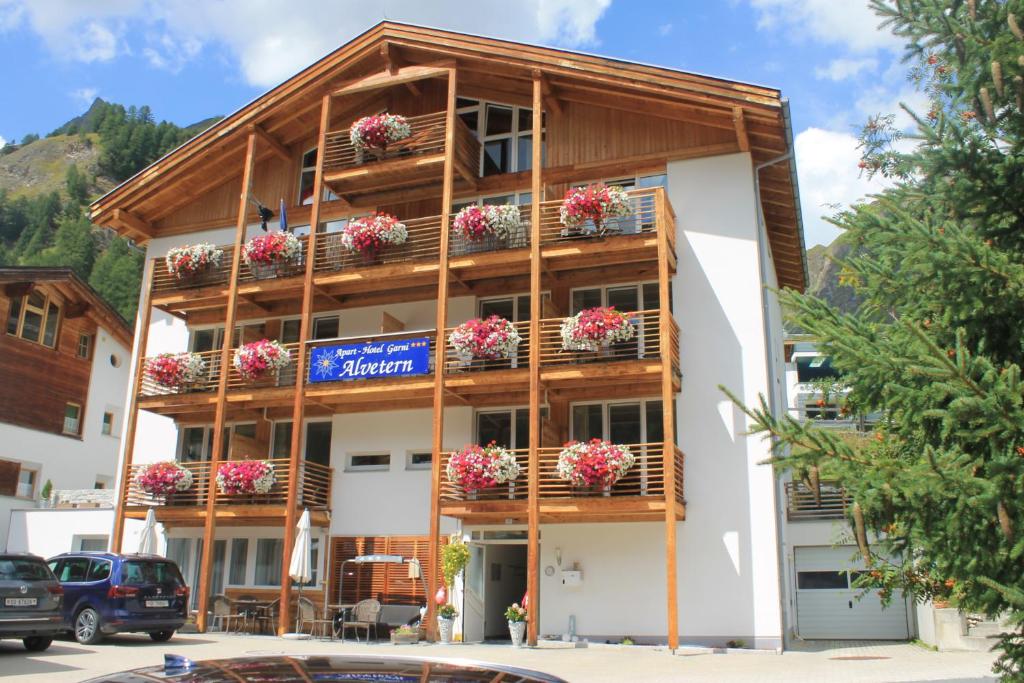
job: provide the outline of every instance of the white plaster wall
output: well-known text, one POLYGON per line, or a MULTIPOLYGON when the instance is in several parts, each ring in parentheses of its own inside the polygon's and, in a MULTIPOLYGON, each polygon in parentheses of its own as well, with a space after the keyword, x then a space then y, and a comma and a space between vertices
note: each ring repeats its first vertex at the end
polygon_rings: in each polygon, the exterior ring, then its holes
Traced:
MULTIPOLYGON (((679 442, 686 455, 685 486, 688 519, 678 525, 680 634, 681 641, 743 639, 757 647, 779 647, 782 633, 775 480, 771 468, 760 464, 769 454, 768 446, 758 437, 748 437, 749 421, 717 388, 723 384, 749 406, 757 403, 759 394, 771 391, 767 358, 757 233, 757 220, 752 165, 747 153, 672 163, 668 164, 668 194, 678 217, 678 272, 673 282, 676 317, 681 328, 682 390, 677 402, 679 442)), ((662 600, 648 610, 653 614, 661 613, 662 600)), ((652 567, 649 575, 653 578, 664 569, 652 567)))
MULTIPOLYGON (((80 550, 78 542, 82 537, 109 537, 113 526, 114 513, 113 509, 19 509, 12 512, 8 539, 8 550, 15 552, 30 552, 45 558, 51 557, 60 553, 80 550)), ((132 552, 137 546, 137 540, 143 524, 138 520, 127 520, 126 531, 126 552, 132 552)))

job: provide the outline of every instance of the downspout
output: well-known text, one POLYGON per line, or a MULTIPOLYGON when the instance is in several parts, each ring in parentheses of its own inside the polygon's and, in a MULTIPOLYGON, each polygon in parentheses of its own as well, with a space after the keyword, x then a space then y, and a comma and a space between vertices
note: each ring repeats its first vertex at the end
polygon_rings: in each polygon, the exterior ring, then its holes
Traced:
MULTIPOLYGON (((783 98, 781 104, 788 152, 753 167, 753 177, 757 211, 757 229, 759 264, 761 275, 761 295, 763 330, 765 345, 765 359, 769 390, 767 398, 771 416, 778 418, 780 414, 775 388, 778 382, 772 355, 773 332, 770 323, 770 302, 766 274, 770 265, 769 261, 770 245, 766 243, 767 229, 761 198, 760 173, 762 169, 792 160, 794 156, 794 144, 789 103, 788 99, 783 98)), ((783 618, 782 641, 783 649, 789 645, 791 612, 788 608, 789 599, 787 564, 787 551, 785 519, 781 503, 780 482, 773 472, 773 484, 775 488, 775 511, 779 552, 777 556, 779 584, 779 599, 780 613, 783 618)), ((804 234, 798 182, 795 163, 789 163, 790 175, 794 193, 798 235, 800 245, 804 245, 804 234)), ((807 271, 806 253, 802 251, 801 256, 804 281, 807 282, 807 271)))

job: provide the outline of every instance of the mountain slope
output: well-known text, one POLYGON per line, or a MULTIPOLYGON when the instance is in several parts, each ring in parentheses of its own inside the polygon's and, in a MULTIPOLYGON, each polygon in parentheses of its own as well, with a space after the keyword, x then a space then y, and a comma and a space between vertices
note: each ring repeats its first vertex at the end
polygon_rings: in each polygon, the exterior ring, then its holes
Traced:
POLYGON ((37 140, 0 157, 0 191, 5 191, 9 197, 37 197, 45 193, 63 190, 69 166, 75 165, 81 173, 90 179, 90 193, 101 194, 115 185, 109 178, 97 177, 99 173, 100 142, 97 133, 83 136, 71 135, 58 135, 37 140))

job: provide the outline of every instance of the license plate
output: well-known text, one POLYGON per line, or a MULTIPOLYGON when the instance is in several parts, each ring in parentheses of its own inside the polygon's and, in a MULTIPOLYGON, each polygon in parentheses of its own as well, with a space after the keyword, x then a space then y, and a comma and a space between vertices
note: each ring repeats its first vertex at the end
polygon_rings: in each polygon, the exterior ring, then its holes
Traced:
POLYGON ((145 603, 146 607, 154 608, 158 608, 162 607, 165 608, 169 606, 169 600, 146 600, 145 603))
POLYGON ((5 606, 10 607, 16 607, 37 606, 37 598, 5 598, 5 606))

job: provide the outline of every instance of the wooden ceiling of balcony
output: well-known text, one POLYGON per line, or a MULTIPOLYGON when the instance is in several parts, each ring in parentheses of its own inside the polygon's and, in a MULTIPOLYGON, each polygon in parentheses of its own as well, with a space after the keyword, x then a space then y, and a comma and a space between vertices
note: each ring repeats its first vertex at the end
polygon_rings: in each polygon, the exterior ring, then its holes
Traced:
MULTIPOLYGON (((226 197, 237 197, 247 135, 254 130, 260 139, 258 172, 278 173, 287 185, 298 175, 297 154, 311 143, 318 121, 321 97, 363 77, 408 65, 441 64, 457 66, 460 95, 528 106, 534 73, 542 75, 547 115, 557 117, 566 112, 618 112, 621 117, 635 116, 682 123, 703 134, 676 147, 609 159, 602 163, 579 163, 569 149, 563 160, 551 149, 544 182, 554 184, 583 176, 606 177, 643 166, 656 167, 677 159, 749 151, 756 165, 784 155, 792 149, 779 90, 595 56, 389 22, 382 22, 228 117, 97 200, 92 207, 92 220, 138 240, 204 228, 202 219, 169 226, 166 217, 219 188, 226 197)), ((805 265, 799 208, 791 159, 761 170, 761 198, 780 285, 799 288, 805 285, 805 265)), ((337 98, 331 129, 346 127, 357 115, 389 106, 389 93, 378 89, 357 92, 337 98)), ((422 82, 399 85, 414 92, 411 100, 430 112, 442 108, 422 82)), ((481 192, 529 182, 528 174, 509 174, 481 180, 481 192)), ((365 199, 377 205, 412 197, 382 196, 365 199)), ((223 217, 210 215, 205 227, 225 227, 223 217)), ((343 213, 353 207, 341 202, 327 212, 343 213)), ((303 208, 289 214, 295 224, 302 220, 303 208)), ((553 126, 553 143, 557 146, 557 125, 553 126)))

